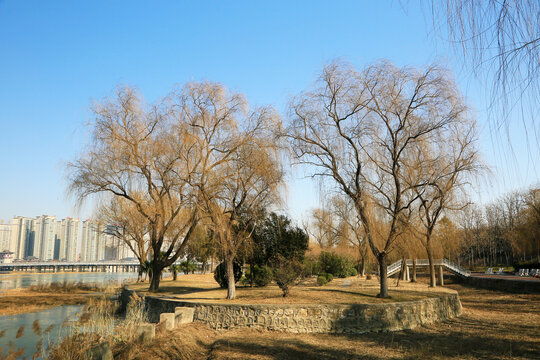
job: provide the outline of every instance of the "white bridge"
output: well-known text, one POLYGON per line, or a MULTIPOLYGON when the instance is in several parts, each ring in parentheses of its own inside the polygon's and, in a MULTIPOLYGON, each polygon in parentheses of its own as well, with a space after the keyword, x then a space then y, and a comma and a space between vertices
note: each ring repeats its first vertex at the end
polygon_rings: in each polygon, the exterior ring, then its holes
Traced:
MULTIPOLYGON (((463 277, 468 277, 471 275, 469 271, 446 259, 437 259, 433 261, 435 267, 439 267, 444 268, 454 274, 463 277)), ((402 259, 392 264, 387 267, 387 276, 390 276, 399 272, 402 266, 402 259)), ((416 267, 426 267, 430 265, 428 259, 416 259, 416 267)), ((406 263, 406 267, 413 266, 413 260, 407 258, 406 263)))

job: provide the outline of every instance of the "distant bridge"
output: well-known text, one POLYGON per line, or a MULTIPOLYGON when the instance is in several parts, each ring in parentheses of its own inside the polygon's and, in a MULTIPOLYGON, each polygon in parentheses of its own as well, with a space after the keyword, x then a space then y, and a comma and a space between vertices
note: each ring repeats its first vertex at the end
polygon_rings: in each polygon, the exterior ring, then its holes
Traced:
MULTIPOLYGON (((446 259, 435 259, 434 262, 434 267, 439 269, 440 274, 442 274, 442 269, 445 269, 454 274, 461 277, 468 277, 471 275, 469 271, 446 259)), ((392 264, 387 267, 387 276, 393 275, 399 272, 402 266, 402 259, 392 264)), ((428 259, 416 259, 416 267, 426 267, 430 265, 428 259)), ((410 259, 406 259, 406 270, 404 275, 408 278, 409 267, 413 265, 413 261, 410 259)))
POLYGON ((17 272, 98 272, 138 272, 140 266, 139 262, 127 261, 97 261, 95 262, 26 262, 4 263, 0 263, 0 271, 17 272))

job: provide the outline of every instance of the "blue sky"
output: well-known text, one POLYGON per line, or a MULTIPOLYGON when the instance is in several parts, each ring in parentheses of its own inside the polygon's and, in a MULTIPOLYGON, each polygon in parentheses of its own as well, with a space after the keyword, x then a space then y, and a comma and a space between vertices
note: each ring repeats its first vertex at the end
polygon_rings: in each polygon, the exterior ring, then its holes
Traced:
MULTIPOLYGON (((437 61, 453 70, 461 90, 475 109, 482 129, 480 142, 486 162, 494 167, 492 176, 475 189, 473 199, 486 202, 508 190, 522 188, 538 181, 537 158, 531 155, 519 127, 512 127, 513 156, 507 156, 508 146, 494 139, 487 126, 485 85, 469 75, 453 57, 446 42, 432 34, 430 21, 415 2, 383 1, 192 1, 32 1, 0 0, 0 219, 8 220, 15 215, 34 216, 45 214, 86 218, 92 215, 91 203, 77 211, 73 200, 65 196, 65 164, 84 150, 91 102, 111 94, 117 84, 135 85, 149 102, 166 95, 174 85, 196 80, 219 81, 232 89, 246 94, 252 104, 273 104, 283 115, 289 98, 312 84, 325 63, 337 58, 346 59, 359 67, 385 57, 398 65, 423 66, 437 61)), ((288 195, 284 208, 297 220, 318 203, 317 186, 309 180, 301 179, 302 171, 289 174, 288 195)))

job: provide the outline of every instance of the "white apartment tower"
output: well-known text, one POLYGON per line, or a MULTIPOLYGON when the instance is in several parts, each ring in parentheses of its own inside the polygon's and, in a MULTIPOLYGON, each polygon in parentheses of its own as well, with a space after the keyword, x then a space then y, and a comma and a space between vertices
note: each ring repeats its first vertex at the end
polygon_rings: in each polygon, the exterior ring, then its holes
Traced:
POLYGON ((2 220, 0 223, 0 252, 5 251, 13 251, 10 249, 11 231, 11 225, 8 221, 8 223, 4 224, 2 220))
POLYGON ((55 249, 55 260, 72 262, 77 260, 77 256, 78 244, 80 236, 80 220, 75 218, 68 218, 56 222, 56 243, 59 247, 55 249))
POLYGON ((55 248, 59 248, 56 235, 56 224, 57 226, 56 216, 43 215, 36 218, 34 222, 35 242, 34 255, 44 261, 55 260, 55 248))
POLYGON ((39 257, 39 252, 36 252, 37 245, 35 240, 34 225, 34 219, 26 217, 19 216, 13 218, 11 225, 11 229, 10 242, 8 250, 12 251, 14 259, 24 259, 28 257, 39 257))
POLYGON ((105 256, 105 249, 104 226, 95 221, 90 220, 86 220, 82 222, 81 260, 81 261, 85 262, 98 261, 104 260, 105 256))

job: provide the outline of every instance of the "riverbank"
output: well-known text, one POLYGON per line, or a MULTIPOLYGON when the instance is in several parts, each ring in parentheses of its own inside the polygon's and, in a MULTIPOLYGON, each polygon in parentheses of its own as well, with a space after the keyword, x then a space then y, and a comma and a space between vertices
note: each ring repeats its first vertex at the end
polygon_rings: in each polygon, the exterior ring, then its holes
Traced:
POLYGON ((458 292, 463 306, 463 313, 460 317, 440 323, 432 323, 409 330, 390 332, 359 334, 296 334, 274 331, 263 331, 246 328, 237 328, 226 331, 212 329, 207 325, 199 322, 183 325, 174 330, 159 332, 154 340, 148 342, 110 343, 115 358, 130 359, 212 359, 216 360, 235 359, 275 360, 282 359, 414 359, 525 359, 540 358, 540 295, 528 294, 509 294, 504 292, 483 290, 457 284, 449 284, 447 288, 458 292))
POLYGON ((7 275, 5 274, 0 275, 0 293, 7 290, 28 288, 32 286, 40 285, 47 285, 53 283, 73 283, 96 284, 100 286, 108 286, 110 285, 119 286, 125 282, 136 281, 137 277, 137 273, 74 273, 66 272, 64 273, 15 273, 7 275))
POLYGON ((83 305, 87 303, 91 297, 100 296, 114 293, 117 290, 113 287, 102 287, 90 284, 70 283, 55 283, 44 285, 35 285, 28 288, 6 290, 0 293, 0 316, 34 312, 58 306, 73 305, 83 305))

